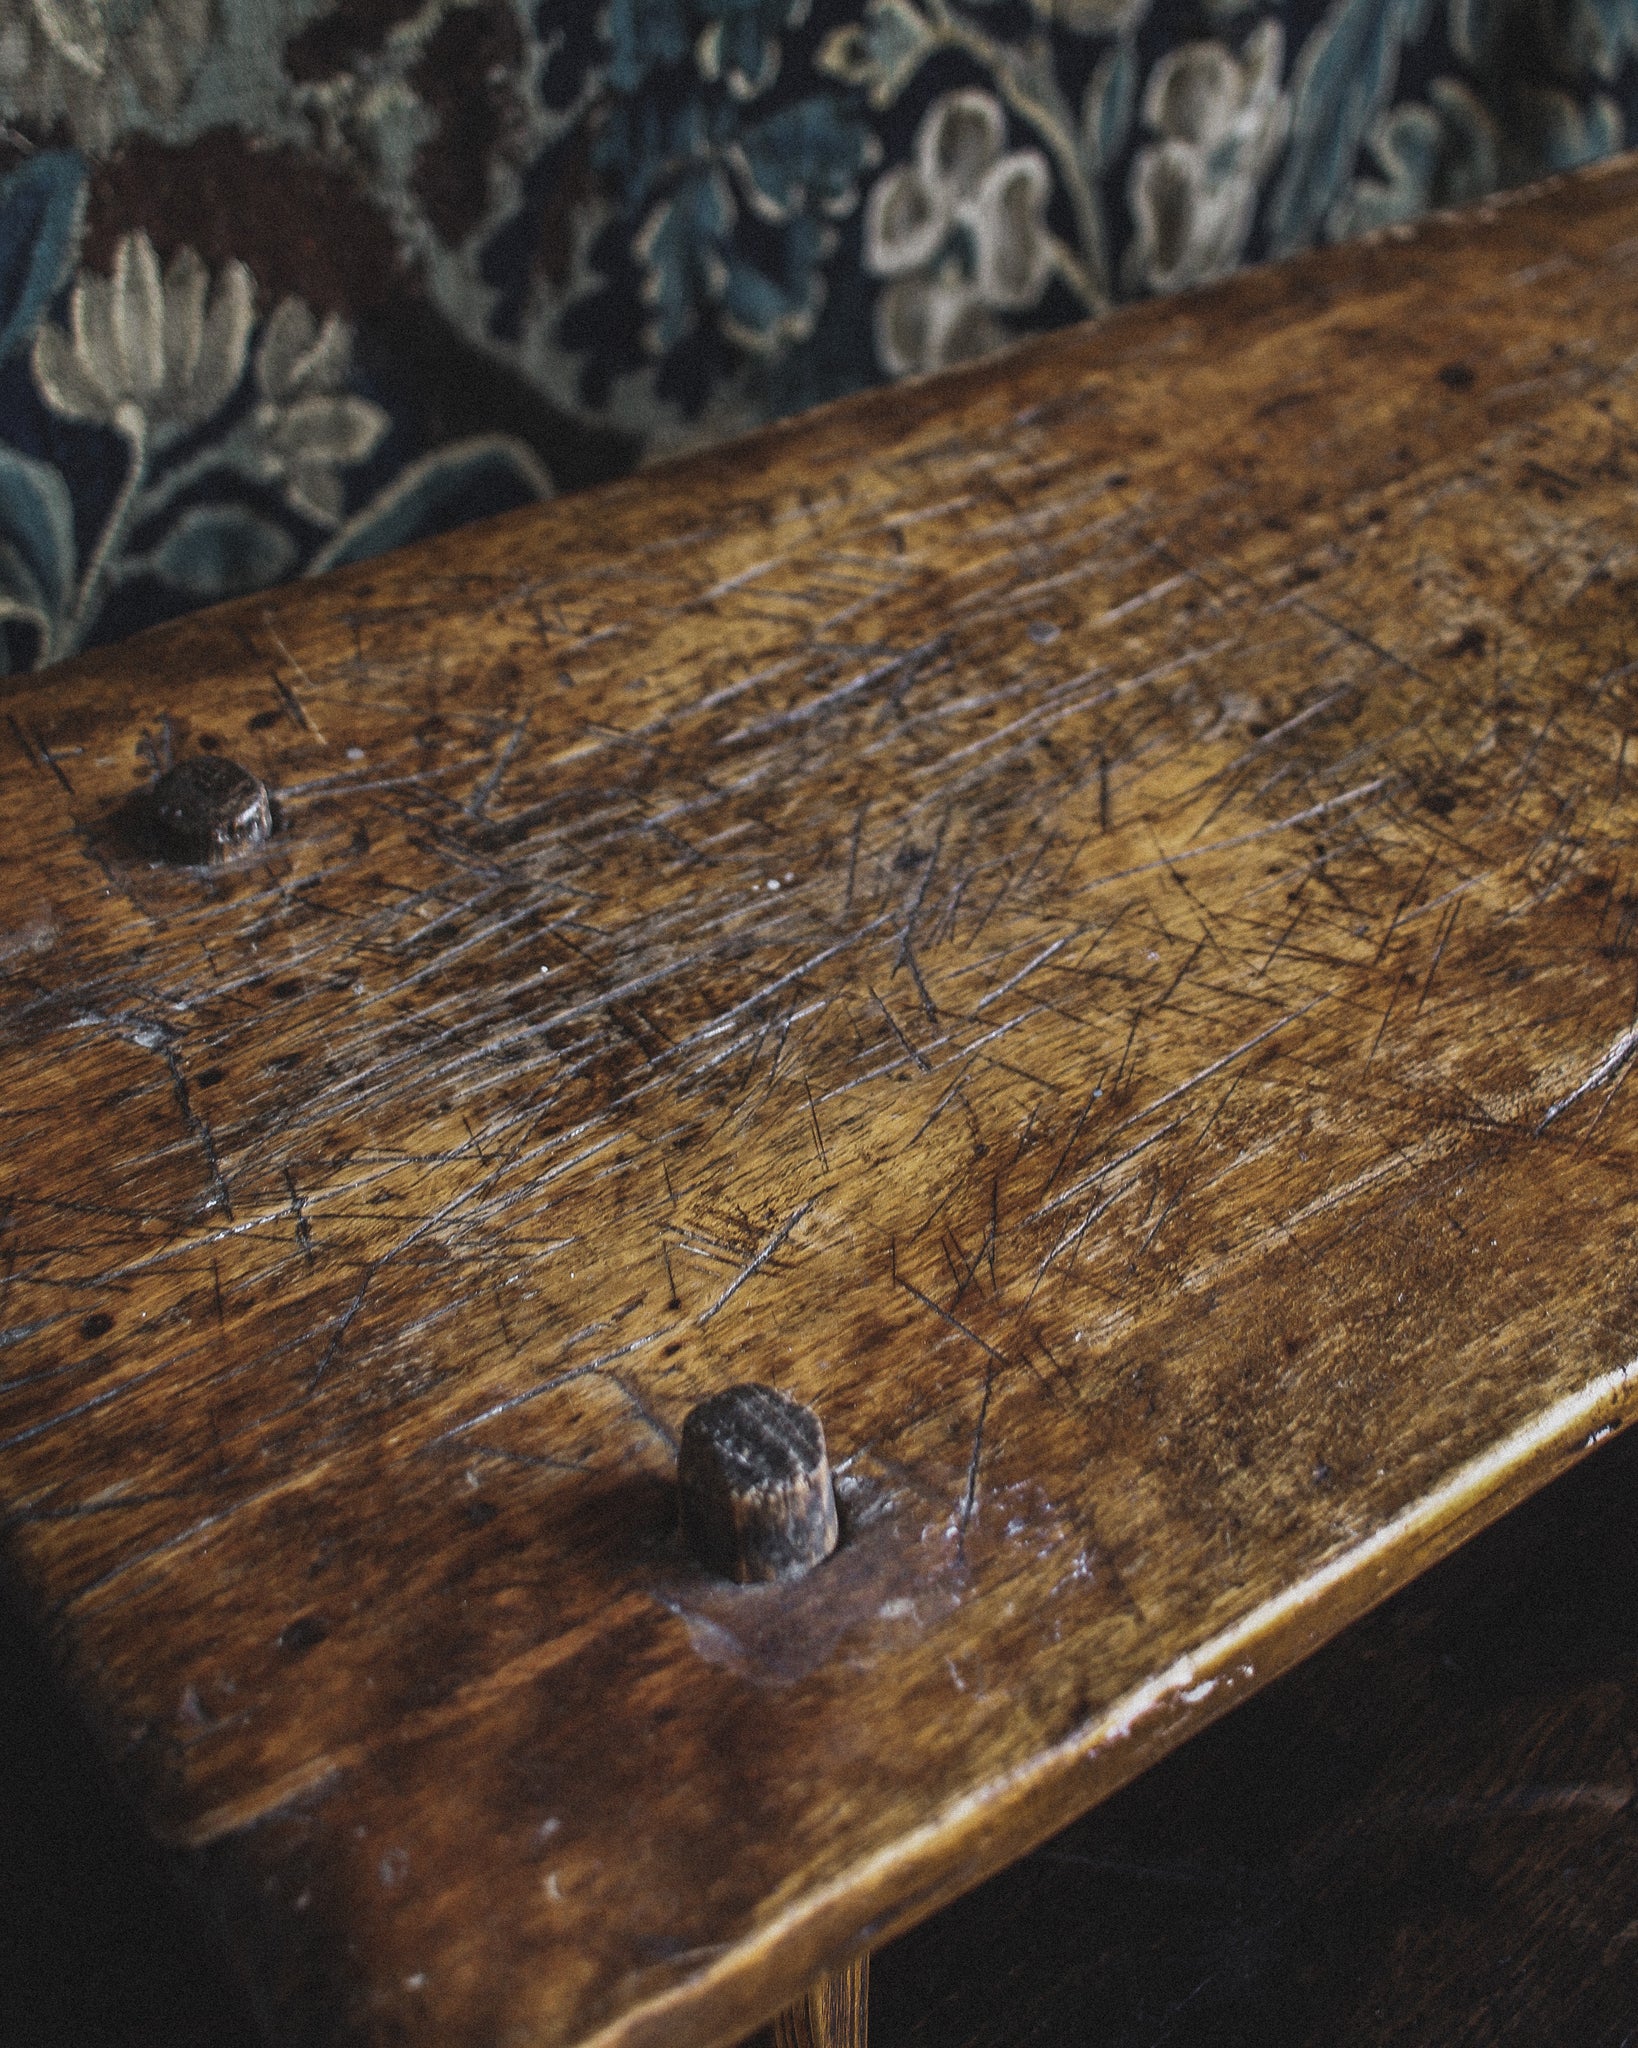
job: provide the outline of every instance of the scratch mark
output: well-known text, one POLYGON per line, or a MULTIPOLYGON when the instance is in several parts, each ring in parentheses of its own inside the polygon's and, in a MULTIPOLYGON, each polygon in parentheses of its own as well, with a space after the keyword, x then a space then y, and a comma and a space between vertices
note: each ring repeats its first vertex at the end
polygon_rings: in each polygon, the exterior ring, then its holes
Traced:
POLYGON ((311 1230, 306 1217, 306 1205, 297 1188, 292 1169, 287 1166, 284 1171, 284 1179, 289 1193, 297 1240, 309 1266, 316 1262, 313 1247, 311 1230))
POLYGON ((1535 1134, 1539 1135, 1591 1091, 1621 1073, 1638 1049, 1638 1026, 1623 1032, 1587 1076, 1564 1096, 1552 1103, 1535 1127, 1535 1134))
MULTIPOLYGON (((65 791, 70 795, 74 794, 73 785, 54 752, 36 730, 31 736, 40 756, 65 791)), ((72 753, 80 749, 71 749, 72 753)))
POLYGON ((372 1274, 367 1270, 350 1303, 342 1315, 323 1354, 307 1379, 306 1385, 308 1393, 313 1392, 324 1378, 338 1353, 348 1331, 362 1309, 372 1274))
POLYGON ((1447 945, 1463 907, 1466 898, 1459 897, 1451 908, 1442 924, 1428 972, 1422 987, 1413 1017, 1419 1017, 1433 983, 1447 945))
POLYGON ((829 1162, 810 1084, 804 1074, 803 1082, 814 1136, 824 1170, 828 1172, 829 1162))
POLYGON ((920 997, 928 1021, 936 1027, 939 1022, 939 1012, 928 990, 907 932, 901 946, 901 960, 908 965, 912 979, 920 997))
POLYGON ((1388 1001, 1373 1039, 1364 1064, 1364 1071, 1368 1073, 1369 1069, 1388 1027, 1402 984, 1401 978, 1396 977, 1391 988, 1388 1001))
POLYGON ((14 714, 7 713, 7 722, 18 747, 32 768, 38 769, 40 763, 36 754, 14 714))
POLYGON ((976 1006, 976 1012, 981 1013, 991 1003, 1009 993, 1070 943, 1075 934, 1065 934, 1050 943, 1006 981, 981 998, 976 1006))
POLYGON ((800 1206, 747 1264, 718 1298, 697 1319, 702 1326, 716 1315, 749 1279, 763 1267, 817 1203, 816 1195, 800 1206))
POLYGON ((960 1537, 964 1539, 976 1506, 979 1475, 985 1429, 995 1381, 994 1363, 987 1365, 979 1411, 974 1431, 964 1496, 959 1519, 960 1537))
POLYGON ((860 805, 855 817, 851 836, 847 877, 843 906, 843 917, 850 915, 852 910, 859 852, 865 815, 868 808, 868 802, 860 805))
POLYGON ((1120 1183, 1100 1202, 1095 1199, 1088 1206, 1086 1214, 1062 1233, 1041 1261, 1032 1284, 1028 1300, 1032 1301, 1049 1270, 1062 1254, 1075 1251, 1096 1222, 1137 1183, 1137 1176, 1120 1183))
MULTIPOLYGON (((949 812, 946 811, 940 822, 937 837, 931 853, 925 858, 913 902, 909 906, 902 929, 900 951, 894 970, 895 974, 910 953, 912 935, 934 873, 939 866, 949 822, 949 812)), ((912 970, 920 986, 920 978, 912 962, 912 970)), ((922 991, 924 1001, 930 1002, 924 987, 922 991)))
POLYGON ((924 1134, 943 1114, 951 1102, 959 1097, 972 1116, 963 1093, 963 1086, 974 1063, 974 1055, 969 1055, 954 1078, 903 1150, 906 1156, 913 1156, 924 1134))
POLYGON ((74 794, 73 785, 55 754, 37 732, 26 734, 14 715, 8 713, 8 722, 21 748, 34 767, 42 765, 48 768, 65 791, 70 795, 74 794))
POLYGON ((972 1342, 987 1356, 983 1391, 969 1459, 962 1504, 959 1514, 959 1533, 964 1536, 975 1508, 984 1434, 997 1368, 1011 1366, 1007 1357, 958 1318, 924 1293, 897 1270, 895 1244, 892 1248, 892 1273, 895 1281, 938 1318, 972 1342))
POLYGON ((210 1125, 193 1107, 188 1084, 181 1062, 168 1032, 158 1026, 139 1026, 122 1034, 152 1050, 159 1051, 167 1066, 177 1104, 185 1126, 199 1144, 205 1159, 212 1190, 212 1202, 231 1223, 233 1215, 228 1189, 222 1173, 210 1125))
MULTIPOLYGON (((328 741, 308 712, 294 689, 275 672, 272 680, 294 723, 317 739, 321 746, 328 746, 328 741)), ((302 666, 285 643, 273 623, 271 610, 263 608, 263 624, 279 652, 301 680, 310 690, 314 687, 302 666)))
POLYGON ((1191 846, 1129 868, 1098 876, 1087 886, 1101 888, 1214 854, 1226 852, 1290 830, 1339 809, 1347 808, 1379 793, 1389 786, 1392 777, 1383 775, 1279 819, 1218 840, 1191 846))
POLYGON ((476 787, 466 807, 468 815, 476 819, 481 819, 489 802, 526 735, 529 721, 526 716, 514 724, 504 746, 490 771, 476 787))
MULTIPOLYGON (((429 1438, 419 1454, 425 1455, 514 1410, 586 1377, 603 1373, 621 1359, 671 1338, 677 1325, 666 1325, 648 1332, 594 1358, 557 1372, 535 1385, 500 1400, 429 1438)), ((629 1390, 622 1385, 620 1390, 630 1399, 629 1390)), ((605 1323, 594 1326, 599 1329, 608 1327, 605 1323)), ((610 1374, 611 1383, 621 1384, 610 1374)))
POLYGON ((923 1054, 908 1038, 883 1000, 872 985, 869 989, 870 995, 880 1009, 890 1028, 905 1052, 923 1072, 932 1072, 932 1065, 923 1054))

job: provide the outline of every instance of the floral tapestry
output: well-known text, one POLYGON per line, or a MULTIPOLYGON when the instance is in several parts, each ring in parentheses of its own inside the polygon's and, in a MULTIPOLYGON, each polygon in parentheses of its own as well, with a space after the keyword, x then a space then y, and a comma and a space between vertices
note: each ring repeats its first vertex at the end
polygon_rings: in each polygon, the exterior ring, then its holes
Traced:
POLYGON ((1621 147, 1638 107, 1637 0, 869 0, 19 0, 0 0, 0 655, 8 672, 39 665, 209 600, 336 565, 879 381, 957 364, 1021 335, 1580 163, 1621 147))

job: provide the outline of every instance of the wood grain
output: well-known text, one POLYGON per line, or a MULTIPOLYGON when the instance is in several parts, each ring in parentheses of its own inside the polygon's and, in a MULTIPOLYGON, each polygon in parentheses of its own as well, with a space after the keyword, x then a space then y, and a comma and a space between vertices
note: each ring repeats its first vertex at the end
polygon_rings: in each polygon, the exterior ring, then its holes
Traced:
MULTIPOLYGON (((1023 2048, 1112 2041, 1141 2048, 1445 2048, 1462 2040, 1528 2042, 1531 2048, 1619 2048, 1638 2009, 1638 1773, 1638 1434, 1627 1431, 1047 1844, 871 1957, 871 2048, 1023 2048)), ((208 1950, 208 1916, 169 1893, 156 1852, 104 1788, 81 1733, 10 1629, 0 1632, 0 1958, 0 2040, 15 2048, 247 2048, 256 2033, 208 1950)))
POLYGON ((77 1697, 151 1820, 209 1879, 287 2039, 322 2042, 712 2044, 746 2032, 818 1974, 975 1883, 1265 1680, 1627 1418, 1638 1324, 1633 728, 1638 171, 1623 163, 1481 216, 1270 271, 312 585, 210 614, 18 687, 3 706, 5 1339, 0 1455, 8 1556, 77 1697), (798 1583, 724 1588, 689 1563, 674 1530, 675 1431, 695 1400, 744 1378, 781 1385, 824 1415, 845 1530, 837 1556, 798 1583), (118 831, 126 793, 201 750, 236 758, 275 792, 280 827, 264 851, 216 871, 153 866, 118 831))
POLYGON ((1120 2048, 1451 2048, 1451 2043, 1528 2043, 1530 2048, 1622 2048, 1638 2015, 1638 1770, 1638 1436, 1628 1431, 1258 1696, 1034 1852, 873 1958, 873 2048, 1039 2048, 1039 2044, 1120 2044, 1120 2048))
POLYGON ((869 1955, 858 1956, 838 1971, 819 1978, 789 2010, 779 2017, 772 2030, 773 2048, 868 2048, 869 1955))

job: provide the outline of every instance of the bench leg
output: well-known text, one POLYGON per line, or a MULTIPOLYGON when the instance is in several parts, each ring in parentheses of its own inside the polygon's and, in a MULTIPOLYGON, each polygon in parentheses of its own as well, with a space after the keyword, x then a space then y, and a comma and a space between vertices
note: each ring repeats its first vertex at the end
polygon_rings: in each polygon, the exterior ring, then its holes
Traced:
POLYGON ((799 2000, 776 2020, 773 2031, 774 2048, 867 2048, 869 1961, 867 1953, 838 1971, 818 1979, 799 2000))

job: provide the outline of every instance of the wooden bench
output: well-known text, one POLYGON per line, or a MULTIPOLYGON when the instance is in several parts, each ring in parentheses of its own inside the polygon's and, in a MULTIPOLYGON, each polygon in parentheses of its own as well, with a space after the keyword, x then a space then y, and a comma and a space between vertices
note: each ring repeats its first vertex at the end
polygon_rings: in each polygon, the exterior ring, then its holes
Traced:
POLYGON ((1258 273, 388 560, 206 615, 14 688, 3 707, 5 1344, 0 1459, 9 1561, 85 1714, 155 1828, 214 1888, 277 2024, 300 2042, 720 2044, 1029 1848, 1520 1499, 1627 1418, 1633 1389, 1638 911, 1632 857, 1638 169, 1625 162, 1475 215, 1258 273), (845 1523, 836 1557, 788 1586, 726 1586, 689 1559, 674 1527, 675 1438, 694 1401, 747 1377, 786 1387, 824 1417, 845 1523), (274 792, 267 845, 214 867, 162 858, 144 792, 174 762, 234 759, 274 792))
MULTIPOLYGON (((1638 1523, 1631 1514, 1638 1438, 1630 1429, 1044 1845, 871 1956, 870 2048, 1026 2048, 1026 2044, 1120 2041, 1125 2048, 1445 2047, 1466 2037, 1569 2047, 1621 2041, 1638 2009, 1638 1833, 1632 1825, 1638 1733, 1638 1523)), ((212 1943, 209 1903, 174 1885, 164 1856, 106 1788, 77 1721, 43 1684, 24 1631, 0 1634, 0 1802, 7 1854, 0 1861, 0 2040, 14 2048, 252 2048, 261 2036, 212 1943)))

